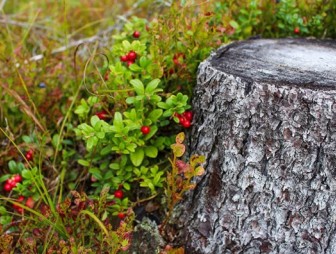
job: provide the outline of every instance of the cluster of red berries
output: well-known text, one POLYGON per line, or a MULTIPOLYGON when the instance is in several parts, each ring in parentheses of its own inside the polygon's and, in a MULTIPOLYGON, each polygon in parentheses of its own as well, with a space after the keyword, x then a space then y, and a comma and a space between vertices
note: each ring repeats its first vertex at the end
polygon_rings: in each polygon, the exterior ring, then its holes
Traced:
POLYGON ((101 120, 106 120, 108 117, 108 113, 104 110, 98 112, 94 115, 99 116, 97 117, 101 120))
MULTIPOLYGON (((22 202, 26 199, 25 198, 24 196, 19 196, 17 200, 17 202, 24 203, 26 204, 24 205, 30 208, 33 208, 34 207, 34 203, 35 203, 32 197, 28 197, 26 201, 27 202, 22 202)), ((13 209, 20 213, 24 212, 23 211, 23 208, 15 204, 13 204, 13 209)))
POLYGON ((135 51, 131 50, 128 54, 121 56, 120 59, 121 61, 126 63, 128 67, 135 62, 135 61, 137 57, 137 55, 135 51))
POLYGON ((147 135, 150 131, 150 127, 148 126, 142 126, 141 129, 141 131, 143 135, 147 135))
POLYGON ((175 113, 175 115, 179 120, 180 126, 181 124, 184 128, 188 128, 192 125, 191 124, 193 117, 193 113, 190 111, 185 111, 185 112, 181 114, 175 113))
POLYGON ((22 179, 21 175, 17 174, 15 176, 14 174, 11 178, 7 179, 4 185, 4 191, 9 192, 14 188, 15 188, 18 182, 19 184, 22 180, 22 179))
POLYGON ((33 150, 28 150, 25 155, 25 157, 28 161, 32 161, 33 159, 33 150))

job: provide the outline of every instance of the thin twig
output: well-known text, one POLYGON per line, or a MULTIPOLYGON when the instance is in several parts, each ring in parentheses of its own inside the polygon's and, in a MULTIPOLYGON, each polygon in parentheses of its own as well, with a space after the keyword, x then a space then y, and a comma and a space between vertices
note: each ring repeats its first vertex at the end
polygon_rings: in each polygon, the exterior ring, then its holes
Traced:
MULTIPOLYGON (((28 23, 24 22, 17 21, 9 19, 1 19, 0 22, 2 24, 9 25, 20 26, 18 27, 28 28, 32 27, 32 25, 28 23)), ((33 27, 39 28, 40 29, 47 30, 47 28, 41 25, 34 24, 33 27)), ((0 12, 1 10, 1 5, 0 7, 0 12)))

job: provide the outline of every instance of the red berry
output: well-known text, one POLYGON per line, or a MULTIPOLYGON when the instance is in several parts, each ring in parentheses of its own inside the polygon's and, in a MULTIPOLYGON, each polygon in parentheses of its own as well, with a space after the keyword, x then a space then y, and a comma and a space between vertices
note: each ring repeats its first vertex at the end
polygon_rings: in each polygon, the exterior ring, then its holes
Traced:
POLYGON ((21 202, 26 198, 23 196, 19 196, 17 200, 17 201, 21 202))
POLYGON ((129 61, 135 61, 137 57, 137 56, 136 52, 132 51, 130 51, 127 56, 129 61))
POLYGON ((13 210, 14 208, 17 212, 22 213, 23 213, 23 208, 14 204, 13 205, 13 210))
POLYGON ((133 61, 128 61, 127 64, 128 67, 134 63, 133 61))
POLYGON ((119 220, 120 219, 122 220, 127 216, 123 213, 118 213, 119 220))
POLYGON ((138 31, 134 31, 133 36, 135 38, 139 38, 140 36, 140 32, 138 31))
POLYGON ((33 159, 33 152, 34 151, 31 150, 27 151, 25 156, 28 161, 34 160, 33 159))
POLYGON ((150 131, 150 127, 148 126, 142 126, 141 129, 141 131, 143 135, 147 135, 150 131))
POLYGON ((14 179, 14 177, 9 178, 6 182, 7 183, 13 188, 15 187, 17 183, 14 179))
POLYGON ((187 120, 192 121, 193 117, 193 113, 190 111, 185 111, 183 114, 183 115, 187 120))
POLYGON ((22 180, 22 179, 21 175, 17 174, 13 176, 14 181, 17 183, 21 182, 22 180))
POLYGON ((107 81, 109 80, 110 71, 106 71, 104 75, 104 80, 107 81))
POLYGON ((295 27, 294 29, 294 33, 297 34, 301 33, 300 32, 300 28, 299 27, 295 27))
POLYGON ((125 62, 126 62, 130 59, 128 59, 128 55, 122 55, 124 56, 120 56, 120 61, 125 62))
POLYGON ((104 120, 106 120, 108 116, 106 111, 102 110, 104 111, 97 112, 96 115, 97 115, 99 119, 104 120))
POLYGON ((122 199, 123 197, 123 191, 121 190, 117 190, 114 192, 114 196, 119 199, 122 199))
POLYGON ((186 118, 182 116, 178 116, 179 120, 179 122, 181 125, 185 125, 183 124, 188 120, 186 118))
POLYGON ((175 65, 179 65, 180 63, 178 59, 176 58, 174 58, 173 61, 175 65))
POLYGON ((28 197, 28 199, 27 199, 25 204, 26 204, 27 207, 32 208, 34 207, 34 204, 35 202, 32 197, 28 197))
POLYGON ((10 192, 11 191, 13 187, 12 186, 12 185, 7 182, 6 182, 3 189, 5 190, 3 191, 10 192))
POLYGON ((185 120, 182 124, 183 127, 188 128, 191 126, 191 122, 189 120, 185 120))

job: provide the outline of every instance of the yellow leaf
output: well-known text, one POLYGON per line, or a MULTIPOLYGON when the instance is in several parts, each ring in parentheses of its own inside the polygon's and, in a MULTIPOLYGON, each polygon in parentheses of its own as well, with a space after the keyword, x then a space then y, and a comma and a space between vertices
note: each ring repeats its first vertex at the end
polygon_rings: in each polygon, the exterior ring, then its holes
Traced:
POLYGON ((205 170, 204 167, 200 166, 195 169, 195 174, 196 176, 200 176, 204 174, 205 170))
POLYGON ((181 144, 182 144, 185 138, 185 134, 182 132, 178 134, 177 133, 176 139, 176 143, 181 144))

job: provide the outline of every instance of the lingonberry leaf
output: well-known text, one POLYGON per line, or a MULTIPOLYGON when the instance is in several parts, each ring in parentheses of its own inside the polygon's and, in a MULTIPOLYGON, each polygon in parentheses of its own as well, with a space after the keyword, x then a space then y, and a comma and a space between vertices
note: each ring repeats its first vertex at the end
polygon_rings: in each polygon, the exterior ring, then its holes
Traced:
POLYGON ((79 159, 78 162, 80 165, 88 167, 90 164, 88 161, 81 159, 79 159))
POLYGON ((195 175, 199 176, 203 175, 205 171, 204 167, 200 166, 196 168, 195 171, 195 175))
MULTIPOLYGON (((160 79, 155 79, 153 80, 149 83, 146 85, 145 92, 149 94, 153 93, 155 89, 156 89, 160 82, 160 79)), ((162 90, 161 88, 160 90, 162 90)))
POLYGON ((177 157, 181 157, 184 154, 185 150, 185 145, 181 144, 172 144, 171 147, 175 156, 177 157))
POLYGON ((183 132, 179 132, 181 133, 177 134, 176 139, 176 143, 182 144, 184 142, 185 138, 185 134, 183 132))
POLYGON ((204 163, 205 161, 205 156, 201 155, 192 155, 190 159, 190 164, 193 168, 198 164, 204 163))
POLYGON ((130 154, 130 158, 132 163, 133 163, 133 165, 137 167, 138 166, 140 166, 144 158, 144 156, 145 154, 143 149, 141 148, 137 148, 134 152, 130 154))
POLYGON ((137 95, 144 95, 144 86, 142 82, 138 79, 134 79, 130 81, 130 82, 134 89, 137 95))
POLYGON ((152 122, 156 122, 162 115, 163 114, 163 110, 161 109, 156 109, 152 110, 149 114, 148 117, 152 122))
POLYGON ((158 154, 158 149, 154 146, 149 146, 145 147, 145 155, 151 158, 156 158, 158 154))
POLYGON ((96 125, 100 120, 98 116, 96 115, 95 115, 91 117, 90 122, 92 127, 95 127, 96 125))

